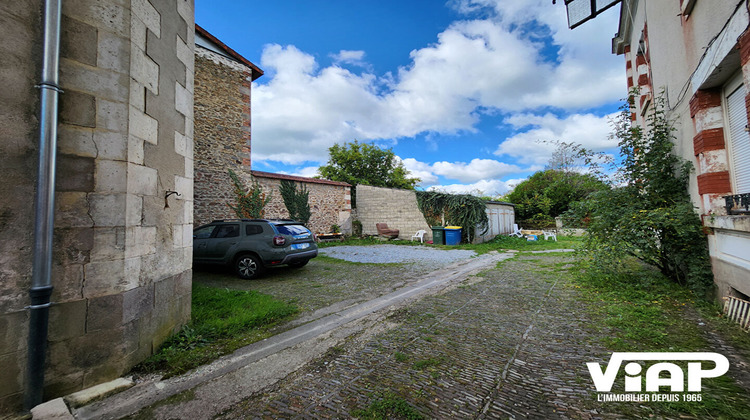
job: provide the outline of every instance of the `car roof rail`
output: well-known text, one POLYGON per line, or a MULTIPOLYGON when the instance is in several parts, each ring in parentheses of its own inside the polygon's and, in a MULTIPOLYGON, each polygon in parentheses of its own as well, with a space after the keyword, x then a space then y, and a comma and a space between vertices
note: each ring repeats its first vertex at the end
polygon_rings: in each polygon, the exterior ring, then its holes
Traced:
POLYGON ((250 222, 248 221, 257 222, 265 222, 269 220, 263 219, 251 219, 241 218, 243 219, 237 218, 229 218, 227 219, 217 219, 212 221, 211 223, 235 222, 241 222, 239 221, 246 222, 250 222))

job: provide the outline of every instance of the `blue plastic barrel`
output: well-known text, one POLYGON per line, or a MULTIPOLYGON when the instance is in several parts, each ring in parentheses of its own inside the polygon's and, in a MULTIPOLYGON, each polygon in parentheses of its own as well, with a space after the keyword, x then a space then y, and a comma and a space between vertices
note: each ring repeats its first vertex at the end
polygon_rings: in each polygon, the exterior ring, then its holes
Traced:
POLYGON ((458 245, 461 241, 461 237, 462 227, 458 226, 446 226, 445 229, 445 245, 458 245))

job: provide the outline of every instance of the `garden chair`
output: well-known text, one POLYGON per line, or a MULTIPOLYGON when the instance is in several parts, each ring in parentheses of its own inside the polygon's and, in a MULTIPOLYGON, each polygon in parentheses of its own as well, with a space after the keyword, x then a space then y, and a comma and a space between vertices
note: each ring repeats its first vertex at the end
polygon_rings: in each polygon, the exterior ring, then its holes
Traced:
POLYGON ((550 238, 554 239, 554 241, 557 241, 556 235, 556 231, 552 230, 546 231, 548 230, 543 230, 542 232, 544 236, 544 239, 547 240, 550 238))
POLYGON ((389 239, 397 238, 399 235, 399 229, 390 229, 386 223, 376 223, 376 228, 379 236, 389 239))
POLYGON ((426 230, 419 230, 412 236, 411 240, 419 239, 421 243, 424 243, 424 235, 426 232, 426 230))
POLYGON ((524 236, 521 231, 521 230, 518 225, 519 224, 513 224, 513 229, 514 231, 509 235, 511 236, 515 236, 520 238, 524 236))

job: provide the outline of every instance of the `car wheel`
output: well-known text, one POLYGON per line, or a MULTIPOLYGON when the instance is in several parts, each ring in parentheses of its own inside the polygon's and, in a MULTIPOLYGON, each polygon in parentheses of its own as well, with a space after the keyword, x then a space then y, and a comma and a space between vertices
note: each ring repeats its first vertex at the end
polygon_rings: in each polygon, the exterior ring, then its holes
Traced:
POLYGON ((304 260, 302 261, 294 262, 289 264, 290 267, 295 268, 300 268, 305 266, 310 261, 308 260, 304 260))
POLYGON ((262 271, 263 267, 259 259, 255 256, 251 254, 245 254, 238 257, 235 261, 234 265, 236 273, 240 278, 247 279, 251 279, 259 276, 262 271))

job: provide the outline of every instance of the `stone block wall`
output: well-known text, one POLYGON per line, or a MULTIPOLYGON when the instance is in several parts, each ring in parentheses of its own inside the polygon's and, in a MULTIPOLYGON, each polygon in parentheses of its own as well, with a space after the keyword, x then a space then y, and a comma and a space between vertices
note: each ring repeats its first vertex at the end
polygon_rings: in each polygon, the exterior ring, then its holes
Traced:
POLYGON ((251 68, 211 50, 197 46, 195 57, 195 181, 194 185, 195 197, 195 225, 198 226, 216 219, 236 217, 226 203, 234 202, 234 188, 227 171, 231 169, 243 179, 249 182, 251 140, 250 125, 250 97, 253 74, 251 68))
MULTIPOLYGON (((141 0, 74 0, 64 2, 61 35, 60 83, 64 92, 60 97, 52 294, 44 398, 49 399, 111 380, 153 353, 166 337, 189 320, 191 293, 193 146, 193 4, 191 0, 168 2, 141 0), (180 193, 165 200, 168 190, 180 193)), ((26 365, 27 307, 31 273, 34 191, 36 187, 38 91, 33 87, 39 79, 41 56, 41 1, 21 0, 0 4, 0 33, 4 39, 0 72, 4 86, 0 108, 0 163, 7 177, 0 191, 6 199, 0 203, 0 355, 0 414, 20 408, 26 365)))
POLYGON ((289 218, 289 214, 284 204, 279 188, 282 179, 293 180, 297 185, 297 189, 303 184, 309 192, 308 200, 312 214, 308 226, 314 233, 330 233, 332 225, 337 224, 341 229, 342 233, 351 234, 351 207, 350 184, 326 180, 300 177, 256 171, 252 171, 253 178, 260 184, 266 194, 271 194, 271 199, 265 209, 265 218, 289 218))
POLYGON ((416 193, 412 190, 395 189, 358 185, 356 189, 357 202, 356 219, 362 223, 363 235, 377 235, 376 223, 387 223, 389 228, 400 230, 398 238, 408 240, 419 230, 426 230, 425 241, 433 239, 431 229, 418 207, 416 193))

